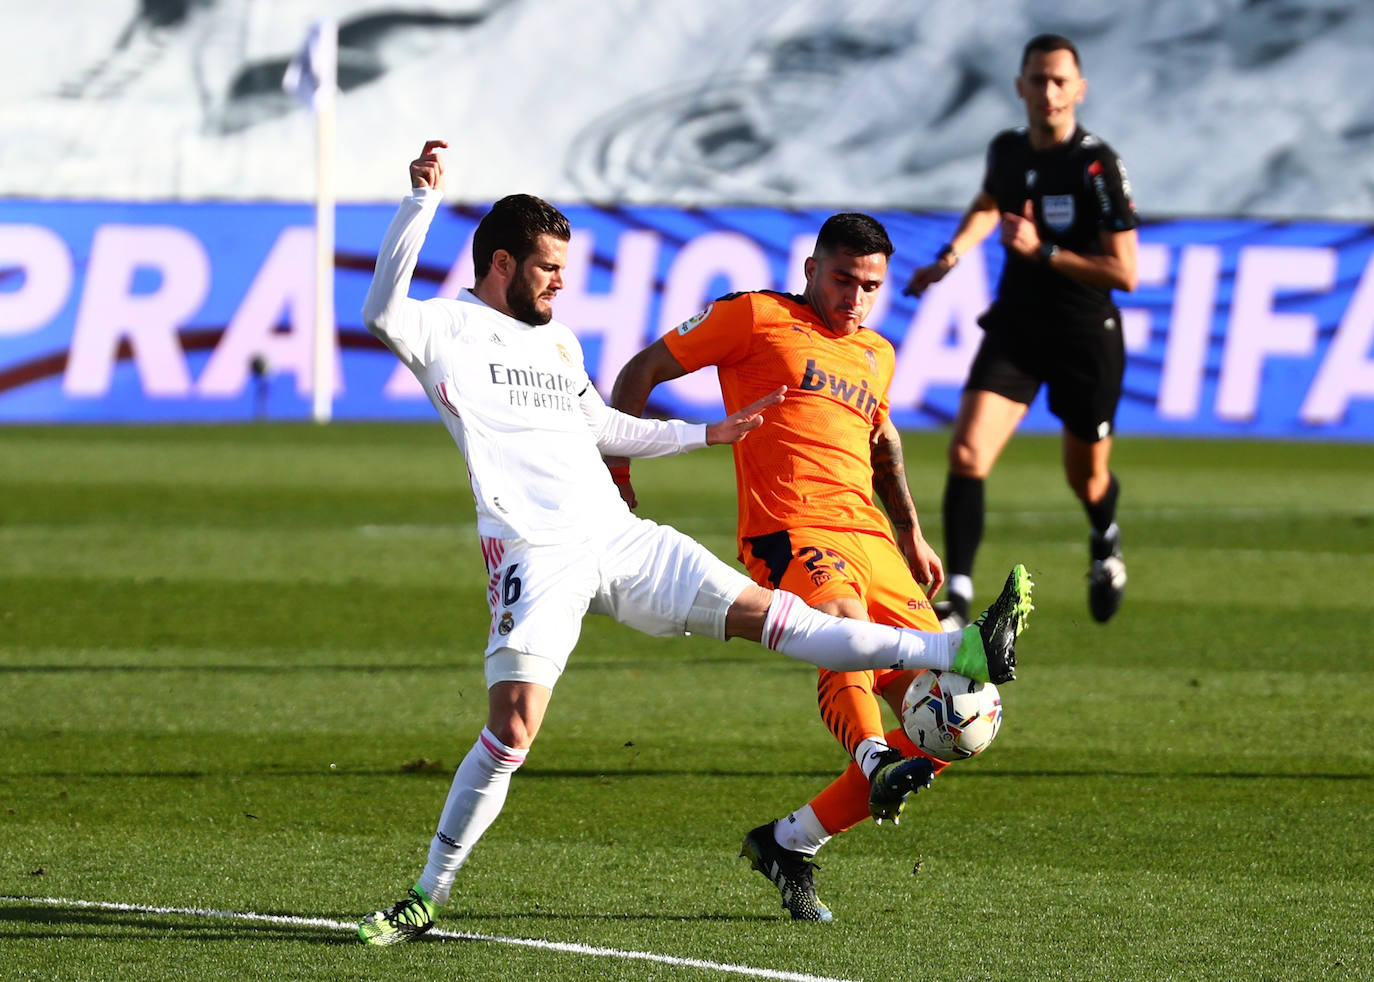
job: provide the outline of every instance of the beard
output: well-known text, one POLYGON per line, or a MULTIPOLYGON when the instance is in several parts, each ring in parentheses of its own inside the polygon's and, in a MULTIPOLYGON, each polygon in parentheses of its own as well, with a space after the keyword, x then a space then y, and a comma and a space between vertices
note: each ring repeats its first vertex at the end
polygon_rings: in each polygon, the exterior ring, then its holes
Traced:
POLYGON ((547 308, 541 310, 538 305, 538 297, 528 281, 522 277, 517 277, 508 285, 505 297, 507 306, 514 318, 531 325, 538 326, 546 324, 551 320, 552 310, 547 308))

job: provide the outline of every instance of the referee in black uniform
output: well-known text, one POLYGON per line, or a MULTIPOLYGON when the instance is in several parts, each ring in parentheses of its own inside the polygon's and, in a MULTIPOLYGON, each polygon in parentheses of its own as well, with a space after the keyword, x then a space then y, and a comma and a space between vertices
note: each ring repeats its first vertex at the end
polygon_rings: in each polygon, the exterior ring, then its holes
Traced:
POLYGON ((998 228, 1007 257, 994 303, 979 320, 986 332, 963 392, 949 450, 949 470, 943 503, 949 617, 967 623, 972 599, 972 567, 984 526, 984 481, 1042 384, 1048 387, 1049 408, 1063 423, 1063 463, 1068 484, 1084 505, 1090 522, 1089 606, 1094 619, 1105 622, 1118 611, 1127 576, 1115 517, 1120 484, 1108 467, 1115 413, 1121 392, 1125 358, 1120 313, 1112 300, 1112 289, 1134 290, 1137 280, 1137 220, 1124 167, 1109 145, 1077 125, 1075 111, 1086 90, 1075 45, 1063 36, 1045 34, 1026 44, 1015 89, 1026 106, 1027 127, 1001 132, 989 144, 984 184, 935 261, 915 271, 904 292, 916 296, 946 275, 964 254, 998 228))

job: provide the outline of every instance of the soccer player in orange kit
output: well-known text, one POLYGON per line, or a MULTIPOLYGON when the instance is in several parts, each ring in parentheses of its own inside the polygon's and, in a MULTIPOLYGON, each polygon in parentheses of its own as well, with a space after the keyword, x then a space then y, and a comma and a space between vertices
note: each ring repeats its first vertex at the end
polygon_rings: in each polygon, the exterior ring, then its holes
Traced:
MULTIPOLYGON (((942 561, 923 536, 906 481, 900 435, 888 416, 888 389, 896 367, 892 344, 862 325, 885 278, 893 246, 881 223, 862 213, 841 213, 828 218, 805 265, 806 287, 802 296, 763 291, 734 294, 717 301, 635 355, 617 377, 610 404, 624 412, 641 415, 655 385, 710 365, 717 366, 725 406, 745 405, 762 393, 787 385, 787 400, 766 412, 767 422, 735 448, 739 557, 756 583, 795 592, 813 607, 840 616, 934 631, 940 626, 929 599, 945 582, 942 561)), ((749 831, 741 852, 781 890, 783 905, 797 920, 831 920, 831 913, 815 895, 811 858, 827 839, 869 817, 896 821, 908 795, 926 786, 942 764, 920 754, 899 728, 885 735, 879 697, 898 708, 913 671, 822 672, 817 683, 821 718, 854 760, 845 773, 806 805, 786 817, 749 831)), ((1013 610, 1018 632, 1030 610, 1030 581, 1019 566, 989 611, 1013 610)), ((626 459, 606 459, 627 503, 637 504, 626 459)))

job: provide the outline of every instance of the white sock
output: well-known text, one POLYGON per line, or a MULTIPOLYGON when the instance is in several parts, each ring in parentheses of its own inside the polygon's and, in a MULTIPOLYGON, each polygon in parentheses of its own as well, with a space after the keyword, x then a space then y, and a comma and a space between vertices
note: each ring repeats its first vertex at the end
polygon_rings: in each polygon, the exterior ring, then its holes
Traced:
POLYGON ((891 749, 885 740, 880 738, 866 738, 855 748, 854 759, 865 775, 871 780, 873 771, 878 765, 880 755, 891 749))
POLYGON ((957 596, 963 599, 966 604, 971 604, 973 593, 973 582, 970 576, 962 574, 952 574, 948 577, 945 588, 948 596, 952 598, 957 596))
POLYGON ((963 632, 928 632, 892 627, 854 619, 833 617, 809 607, 796 596, 785 591, 775 590, 765 619, 762 644, 793 658, 839 672, 890 668, 899 670, 923 668, 949 671, 958 651, 963 632))
POLYGON ((473 846, 495 819, 503 807, 512 774, 525 760, 529 750, 507 747, 484 727, 474 745, 457 769, 429 851, 428 860, 418 883, 432 901, 439 906, 447 902, 456 873, 466 860, 473 846))
POLYGON ((831 837, 817 818, 810 804, 808 804, 774 823, 774 839, 783 848, 813 856, 831 837))

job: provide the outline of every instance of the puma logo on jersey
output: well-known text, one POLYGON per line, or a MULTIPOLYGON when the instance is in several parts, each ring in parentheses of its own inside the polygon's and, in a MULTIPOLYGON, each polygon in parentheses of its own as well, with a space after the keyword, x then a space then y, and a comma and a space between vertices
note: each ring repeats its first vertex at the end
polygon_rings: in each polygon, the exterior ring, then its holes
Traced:
POLYGON ((815 392, 828 391, 835 398, 845 403, 852 405, 868 418, 872 419, 880 401, 869 391, 867 380, 863 380, 858 384, 834 374, 826 372, 818 366, 815 359, 808 359, 805 371, 799 385, 800 390, 815 392))

